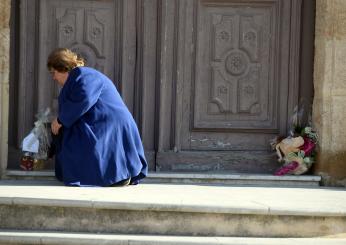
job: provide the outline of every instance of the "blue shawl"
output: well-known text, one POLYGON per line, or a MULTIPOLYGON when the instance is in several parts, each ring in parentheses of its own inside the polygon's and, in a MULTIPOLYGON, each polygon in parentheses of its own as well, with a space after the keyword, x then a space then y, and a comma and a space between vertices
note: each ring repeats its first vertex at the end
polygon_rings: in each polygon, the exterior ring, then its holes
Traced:
POLYGON ((112 81, 104 75, 96 70, 86 67, 77 67, 70 72, 68 78, 61 91, 58 98, 59 106, 58 121, 63 125, 63 131, 61 145, 57 147, 56 160, 56 177, 67 185, 78 186, 108 186, 125 179, 131 178, 133 183, 146 176, 148 169, 141 140, 137 126, 131 114, 128 110, 112 81))

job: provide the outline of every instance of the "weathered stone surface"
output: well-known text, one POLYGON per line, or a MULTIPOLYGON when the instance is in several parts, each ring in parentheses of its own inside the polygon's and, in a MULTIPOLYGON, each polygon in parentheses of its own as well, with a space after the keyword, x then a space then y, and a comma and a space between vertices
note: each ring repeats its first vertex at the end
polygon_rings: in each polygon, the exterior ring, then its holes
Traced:
MULTIPOLYGON (((335 57, 335 61, 334 59, 335 64, 334 71, 333 91, 333 95, 339 95, 345 97, 346 93, 346 71, 345 67, 346 55, 346 34, 343 41, 334 41, 335 57)), ((344 10, 346 13, 346 6, 344 10)), ((344 27, 345 31, 346 33, 346 28, 345 29, 344 27)), ((345 25, 346 26, 346 22, 345 25)))
POLYGON ((8 229, 44 231, 107 233, 182 235, 221 236, 289 237, 308 237, 346 233, 346 193, 343 188, 288 188, 266 187, 240 187, 212 185, 201 185, 143 184, 121 188, 75 188, 62 186, 60 182, 24 181, 0 181, 0 229, 8 229))
POLYGON ((10 8, 10 0, 5 0, 7 1, 1 1, 0 4, 0 74, 1 72, 3 77, 4 75, 5 77, 1 79, 1 83, 6 82, 4 79, 8 73, 9 63, 9 30, 10 8))
POLYGON ((58 207, 15 205, 0 205, 1 229, 39 230, 43 231, 96 232, 124 234, 142 234, 202 236, 235 236, 278 237, 311 237, 337 234, 346 232, 346 221, 345 217, 316 217, 292 215, 254 215, 248 214, 177 212, 169 212, 162 210, 131 210, 87 208, 58 207))
POLYGON ((346 238, 280 238, 267 238, 231 237, 190 237, 186 236, 182 237, 176 236, 139 235, 97 234, 74 233, 54 232, 36 232, 14 231, 0 231, 0 244, 3 245, 83 245, 93 245, 97 244, 108 245, 212 245, 279 245, 295 245, 299 244, 310 245, 342 245, 346 244, 346 238))
POLYGON ((346 21, 346 10, 345 12, 346 6, 346 1, 342 0, 333 0, 335 1, 330 1, 333 6, 332 5, 333 10, 333 14, 332 15, 335 21, 335 25, 331 25, 333 26, 335 32, 334 39, 341 40, 343 40, 343 42, 346 38, 346 27, 345 29, 346 21))
POLYGON ((320 144, 318 160, 315 169, 317 173, 323 175, 325 184, 332 185, 346 185, 346 115, 345 111, 346 93, 346 71, 345 67, 346 53, 346 1, 340 0, 329 0, 331 1, 318 0, 316 3, 316 29, 315 52, 315 64, 314 81, 315 95, 313 107, 313 121, 320 138, 320 144))
POLYGON ((7 155, 8 147, 7 143, 8 137, 8 117, 9 95, 9 69, 10 37, 10 25, 9 27, 10 19, 10 12, 11 0, 4 0, 0 2, 0 104, 0 154, 0 175, 1 177, 2 171, 6 166, 7 162, 7 155))
POLYGON ((321 0, 317 0, 316 3, 316 17, 315 34, 316 38, 321 37, 322 37, 326 40, 333 39, 333 26, 328 24, 332 22, 333 22, 333 15, 329 14, 333 11, 331 2, 333 2, 333 0, 329 1, 321 0))

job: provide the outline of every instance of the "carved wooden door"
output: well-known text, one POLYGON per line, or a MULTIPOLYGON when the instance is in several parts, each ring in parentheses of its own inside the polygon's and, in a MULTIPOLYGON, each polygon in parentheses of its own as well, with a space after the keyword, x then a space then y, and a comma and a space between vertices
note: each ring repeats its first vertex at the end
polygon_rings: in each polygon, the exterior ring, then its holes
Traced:
POLYGON ((88 66, 98 69, 106 74, 114 81, 114 61, 115 49, 114 45, 115 37, 115 6, 114 1, 104 1, 100 2, 95 6, 96 1, 76 1, 62 0, 60 1, 48 0, 46 1, 41 1, 39 14, 40 24, 39 40, 38 44, 40 53, 39 57, 38 88, 39 97, 38 104, 39 108, 49 105, 54 108, 57 108, 56 101, 58 94, 58 87, 56 83, 52 82, 45 64, 48 56, 51 51, 57 47, 66 47, 78 53, 85 59, 88 66))
POLYGON ((161 78, 166 85, 161 94, 161 116, 172 115, 161 120, 160 143, 157 166, 159 170, 190 171, 222 171, 264 173, 270 173, 278 166, 270 150, 269 141, 277 135, 286 133, 290 113, 298 97, 297 75, 299 60, 298 46, 300 35, 299 22, 301 1, 295 0, 256 0, 246 1, 236 0, 232 1, 216 0, 180 0, 175 3, 165 0, 163 14, 166 24, 163 31, 168 37, 164 45, 171 40, 172 52, 164 50, 163 55, 175 57, 171 63, 166 62, 162 68, 162 75, 170 71, 172 75, 161 78), (169 28, 170 21, 175 22, 175 31, 169 28), (173 14, 167 10, 172 8, 173 14))
MULTIPOLYGON (((299 98, 305 92, 312 93, 312 56, 300 55, 313 47, 313 39, 308 41, 299 35, 304 24, 301 20, 301 7, 308 3, 303 9, 311 11, 305 15, 313 20, 313 0, 119 0, 14 0, 20 16, 17 30, 19 57, 13 69, 17 77, 12 79, 11 102, 10 127, 9 131, 10 165, 18 166, 18 146, 26 133, 32 128, 35 112, 47 106, 56 107, 58 89, 52 81, 46 68, 47 54, 56 47, 67 47, 76 51, 86 58, 87 64, 104 72, 114 81, 139 126, 151 170, 164 171, 222 171, 253 173, 272 173, 278 165, 269 145, 270 139, 287 132, 290 115, 299 98), (305 70, 304 83, 300 82, 300 67, 305 70), (305 45, 300 51, 300 39, 305 45)), ((302 33, 313 33, 311 28, 302 33)))
POLYGON ((9 168, 18 168, 18 158, 21 153, 19 147, 24 136, 32 129, 36 113, 48 106, 56 110, 59 88, 52 80, 46 67, 47 58, 50 52, 58 47, 67 47, 79 53, 86 61, 86 65, 97 69, 103 72, 113 80, 129 109, 132 113, 140 129, 150 167, 152 170, 155 162, 154 144, 155 72, 156 62, 157 0, 147 0, 143 1, 129 0, 13 0, 13 6, 18 11, 13 11, 16 20, 20 20, 18 27, 15 31, 19 37, 18 46, 19 58, 16 62, 17 67, 12 69, 18 76, 18 81, 13 79, 13 89, 11 95, 13 101, 10 106, 15 113, 11 117, 9 152, 9 168), (142 46, 146 47, 144 52, 142 46))

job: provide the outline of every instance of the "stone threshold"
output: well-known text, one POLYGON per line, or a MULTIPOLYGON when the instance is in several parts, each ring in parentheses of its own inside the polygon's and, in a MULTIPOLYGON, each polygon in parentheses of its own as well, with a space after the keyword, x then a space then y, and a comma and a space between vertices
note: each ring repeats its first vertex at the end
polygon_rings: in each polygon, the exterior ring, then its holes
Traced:
POLYGON ((232 237, 201 237, 195 236, 191 237, 187 236, 169 236, 147 235, 129 235, 107 234, 77 233, 53 232, 25 231, 0 230, 0 244, 18 244, 16 245, 25 244, 38 245, 53 244, 76 245, 74 244, 85 245, 92 245, 96 244, 111 245, 164 245, 195 245, 199 244, 210 245, 212 244, 217 245, 227 245, 225 244, 234 245, 295 245, 299 244, 310 245, 342 245, 346 244, 346 238, 282 238, 232 237))
MULTIPOLYGON (((321 180, 321 176, 308 175, 294 176, 275 176, 267 174, 239 174, 217 173, 201 173, 163 172, 149 172, 148 177, 144 179, 144 183, 166 183, 199 184, 211 184, 234 185, 243 185, 266 186, 301 187, 319 187, 321 180)), ((45 170, 43 171, 31 171, 11 170, 7 170, 5 174, 5 179, 54 179, 54 172, 45 170)))

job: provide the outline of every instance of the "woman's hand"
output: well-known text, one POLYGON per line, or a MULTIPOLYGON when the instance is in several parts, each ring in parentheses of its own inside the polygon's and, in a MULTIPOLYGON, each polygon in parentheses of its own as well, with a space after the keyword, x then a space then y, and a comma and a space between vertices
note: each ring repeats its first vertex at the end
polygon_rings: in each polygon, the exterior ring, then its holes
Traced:
POLYGON ((62 126, 62 124, 59 124, 57 120, 57 118, 56 118, 52 121, 51 126, 51 130, 54 135, 57 135, 59 131, 59 130, 62 126))

